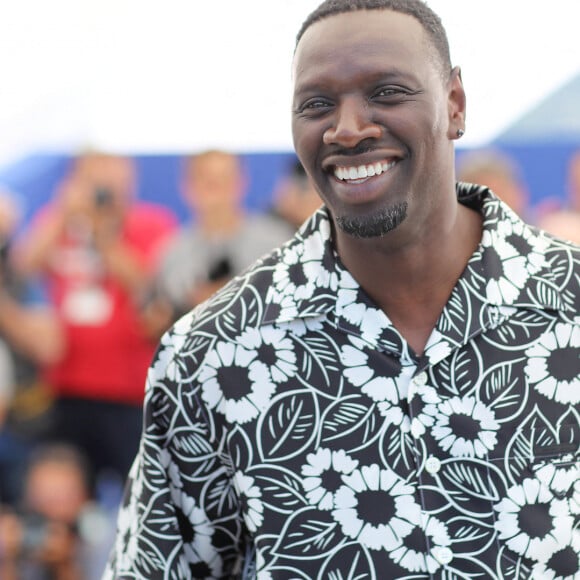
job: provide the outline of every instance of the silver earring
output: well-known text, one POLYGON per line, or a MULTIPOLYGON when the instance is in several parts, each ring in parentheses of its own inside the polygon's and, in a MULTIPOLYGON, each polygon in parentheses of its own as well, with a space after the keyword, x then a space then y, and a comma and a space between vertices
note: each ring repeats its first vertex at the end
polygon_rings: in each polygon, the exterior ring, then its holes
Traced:
POLYGON ((462 129, 458 129, 456 133, 457 137, 460 138, 465 134, 465 131, 462 129))

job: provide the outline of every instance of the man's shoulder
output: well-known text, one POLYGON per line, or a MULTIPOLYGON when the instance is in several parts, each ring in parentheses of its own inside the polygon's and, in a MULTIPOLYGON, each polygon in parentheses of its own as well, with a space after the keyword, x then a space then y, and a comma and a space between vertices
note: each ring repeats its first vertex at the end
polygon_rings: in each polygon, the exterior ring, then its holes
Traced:
POLYGON ((578 272, 580 268, 580 245, 545 232, 540 232, 545 236, 546 242, 546 256, 553 260, 562 260, 568 263, 571 269, 578 272))
POLYGON ((554 288, 561 295, 568 310, 576 313, 580 312, 580 246, 576 244, 545 233, 546 247, 545 254, 546 265, 549 275, 545 277, 545 282, 551 284, 545 288, 554 288))

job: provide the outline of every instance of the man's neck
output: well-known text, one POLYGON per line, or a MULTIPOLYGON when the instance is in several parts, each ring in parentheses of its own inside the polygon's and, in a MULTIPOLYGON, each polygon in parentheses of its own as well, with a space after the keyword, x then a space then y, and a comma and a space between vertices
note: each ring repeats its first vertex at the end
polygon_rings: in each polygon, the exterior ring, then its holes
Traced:
POLYGON ((417 354, 421 354, 438 319, 468 261, 480 242, 482 229, 481 215, 459 204, 453 226, 434 240, 427 237, 417 243, 393 248, 384 237, 376 241, 362 240, 358 243, 344 245, 339 251, 342 261, 361 286, 383 311, 417 354))

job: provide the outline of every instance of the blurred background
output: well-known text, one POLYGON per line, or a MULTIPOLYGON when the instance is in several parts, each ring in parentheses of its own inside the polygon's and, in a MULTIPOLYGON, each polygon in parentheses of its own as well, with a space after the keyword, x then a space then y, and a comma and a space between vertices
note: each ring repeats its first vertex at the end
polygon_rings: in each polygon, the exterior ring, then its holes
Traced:
MULTIPOLYGON (((7 0, 0 2, 0 420, 0 578, 99 579, 111 544, 120 495, 140 437, 145 374, 161 334, 179 317, 268 250, 287 239, 321 202, 293 155, 290 127, 291 65, 295 34, 306 15, 318 5, 318 0, 225 0, 216 3, 187 0, 7 0)), ((580 54, 577 29, 580 18, 579 0, 429 0, 448 30, 453 64, 461 66, 468 102, 466 134, 457 144, 458 179, 487 184, 523 218, 554 235, 580 242, 580 54)))
MULTIPOLYGON (((304 16, 319 3, 315 0, 227 0, 201 3, 188 0, 55 0, 49 4, 38 0, 0 3, 0 72, 3 87, 0 93, 0 180, 25 194, 28 217, 62 171, 62 156, 89 147, 138 156, 142 196, 167 201, 185 215, 176 193, 174 156, 212 147, 223 147, 250 156, 252 178, 248 204, 264 205, 281 166, 276 159, 292 150, 289 119, 290 69, 295 34, 304 16)), ((575 0, 554 0, 548 4, 539 0, 481 1, 433 0, 429 3, 441 16, 449 34, 453 63, 461 65, 468 96, 467 132, 460 145, 465 148, 495 145, 506 149, 520 162, 534 203, 547 196, 563 196, 565 163, 579 138, 580 52, 577 45, 577 24, 580 20, 580 4, 575 0)))

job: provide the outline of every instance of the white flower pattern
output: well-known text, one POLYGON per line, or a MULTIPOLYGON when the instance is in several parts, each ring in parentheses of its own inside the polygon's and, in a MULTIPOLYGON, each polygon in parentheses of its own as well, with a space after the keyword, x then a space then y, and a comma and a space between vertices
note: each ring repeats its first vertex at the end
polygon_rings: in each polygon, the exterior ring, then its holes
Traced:
POLYGON ((310 503, 317 506, 322 510, 331 510, 334 506, 334 497, 342 480, 342 475, 348 475, 357 467, 358 461, 352 459, 342 450, 332 451, 325 448, 320 448, 314 453, 307 456, 307 463, 302 466, 303 486, 306 492, 306 497, 310 503))
POLYGON ((528 379, 540 393, 549 398, 565 404, 569 403, 576 404, 580 403, 580 328, 577 324, 557 323, 553 331, 547 333, 535 344, 526 351, 527 362, 525 370, 528 379), (575 354, 578 366, 570 368, 560 362, 575 354))
POLYGON ((328 212, 322 207, 293 239, 238 277, 222 292, 183 318, 164 336, 148 374, 144 431, 139 454, 129 477, 127 494, 119 512, 119 534, 104 578, 232 578, 266 580, 285 578, 387 578, 488 580, 580 580, 580 364, 580 251, 577 246, 549 237, 526 225, 485 187, 458 184, 459 199, 482 213, 483 238, 457 283, 421 356, 415 355, 397 329, 344 268, 333 250, 328 212))
POLYGON ((400 547, 404 538, 410 534, 413 529, 413 522, 420 517, 420 506, 414 502, 413 487, 400 480, 395 473, 387 469, 381 469, 375 464, 370 466, 365 466, 344 477, 345 485, 336 491, 335 506, 332 515, 340 524, 345 536, 355 539, 365 546, 373 550, 384 550, 390 552, 400 547), (381 505, 380 497, 392 499, 392 506, 381 505))

